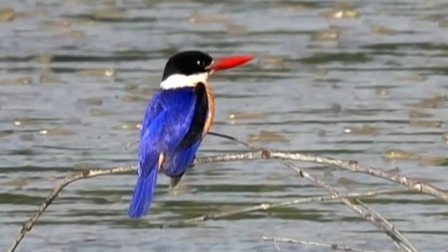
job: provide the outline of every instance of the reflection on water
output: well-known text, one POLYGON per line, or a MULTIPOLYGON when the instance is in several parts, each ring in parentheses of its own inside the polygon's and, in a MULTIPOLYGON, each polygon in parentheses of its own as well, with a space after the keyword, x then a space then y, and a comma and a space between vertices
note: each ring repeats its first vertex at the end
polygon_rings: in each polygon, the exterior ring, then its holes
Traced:
MULTIPOLYGON (((238 70, 217 76, 212 81, 217 97, 217 122, 213 129, 270 148, 297 150, 344 159, 351 159, 388 169, 397 169, 407 175, 429 181, 447 189, 447 132, 446 128, 447 100, 447 4, 443 0, 421 1, 352 1, 348 4, 335 4, 325 1, 301 2, 281 1, 240 1, 218 3, 203 1, 63 1, 47 0, 43 1, 2 1, 0 13, 0 189, 0 249, 7 248, 24 220, 34 212, 58 179, 81 169, 114 167, 135 164, 135 147, 126 150, 125 145, 136 140, 140 120, 148 99, 157 87, 166 58, 177 51, 195 48, 217 55, 251 53, 257 56, 256 62, 238 70)), ((386 236, 339 203, 302 205, 240 215, 181 228, 163 230, 151 229, 149 223, 130 221, 125 215, 134 184, 134 175, 98 178, 77 182, 67 188, 50 207, 22 245, 23 251, 73 250, 84 251, 198 250, 263 251, 275 250, 273 244, 261 241, 262 236, 283 236, 306 240, 336 241, 373 249, 394 249, 386 236)), ((154 205, 148 220, 157 223, 264 203, 326 194, 297 177, 277 163, 259 161, 204 165, 191 170, 183 180, 177 192, 168 191, 168 178, 161 177, 154 205)), ((365 200, 368 204, 388 218, 422 251, 441 251, 446 248, 446 209, 440 201, 412 192, 365 200)), ((343 192, 364 188, 382 189, 390 183, 368 177, 306 164, 300 165, 343 192)), ((201 149, 202 155, 238 150, 242 148, 219 138, 207 137, 201 149)), ((294 246, 283 245, 281 250, 298 249, 294 246)))

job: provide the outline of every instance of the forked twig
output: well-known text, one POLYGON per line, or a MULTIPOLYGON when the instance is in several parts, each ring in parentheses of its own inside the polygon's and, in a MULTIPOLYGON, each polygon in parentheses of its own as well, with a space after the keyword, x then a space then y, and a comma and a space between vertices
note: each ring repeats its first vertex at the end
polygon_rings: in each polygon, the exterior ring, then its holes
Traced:
MULTIPOLYGON (((416 252, 417 250, 401 233, 398 229, 393 226, 392 224, 379 214, 369 208, 360 200, 355 198, 354 201, 364 207, 365 212, 361 208, 354 204, 347 198, 343 198, 342 201, 345 204, 355 212, 369 222, 375 225, 379 229, 383 231, 387 235, 394 241, 396 245, 409 252, 416 252)), ((298 173, 302 177, 307 179, 316 185, 325 189, 330 192, 334 196, 338 197, 339 192, 329 186, 322 181, 315 178, 305 171, 297 167, 293 164, 285 161, 284 164, 290 168, 298 173)))
MULTIPOLYGON (((359 165, 356 161, 345 161, 294 152, 271 151, 261 148, 257 150, 224 155, 222 155, 196 158, 195 164, 248 160, 267 159, 291 160, 323 164, 341 168, 354 172, 363 173, 398 183, 423 193, 428 194, 448 202, 448 194, 444 192, 440 189, 427 183, 408 178, 397 173, 389 173, 373 168, 359 165)), ((8 251, 13 252, 17 247, 26 235, 32 228, 43 213, 64 188, 73 182, 78 180, 113 174, 122 174, 136 171, 136 166, 130 166, 128 167, 121 167, 101 170, 97 169, 87 170, 77 174, 71 175, 61 180, 35 213, 24 223, 21 230, 13 244, 8 251)), ((210 133, 239 143, 251 148, 256 148, 249 144, 227 135, 216 133, 210 133)))
MULTIPOLYGON (((401 233, 398 229, 397 229, 388 221, 379 214, 375 212, 369 208, 362 202, 358 199, 354 199, 357 203, 362 205, 367 213, 365 215, 362 209, 355 205, 348 199, 345 198, 341 201, 362 217, 373 224, 378 228, 386 233, 394 242, 397 246, 409 252, 416 252, 417 250, 401 233)), ((306 178, 314 184, 325 189, 330 192, 334 196, 338 196, 339 194, 336 190, 325 184, 324 182, 313 177, 308 173, 297 167, 290 162, 283 160, 282 159, 282 163, 293 170, 299 173, 300 176, 306 178)), ((233 137, 224 135, 219 133, 214 134, 220 137, 223 137, 236 142, 244 145, 251 149, 260 149, 255 146, 237 139, 233 137)), ((262 152, 272 152, 265 148, 262 152)))
MULTIPOLYGON (((331 167, 338 167, 353 172, 367 174, 379 178, 391 181, 408 187, 416 191, 433 196, 446 202, 448 202, 448 194, 441 189, 428 183, 419 181, 415 179, 409 178, 398 173, 387 172, 379 169, 361 165, 356 161, 345 161, 308 154, 304 154, 299 152, 272 151, 264 149, 263 150, 242 152, 229 154, 219 160, 220 162, 239 161, 243 161, 265 159, 273 159, 297 161, 327 165, 331 167)), ((219 158, 218 156, 208 156, 212 159, 219 158)))

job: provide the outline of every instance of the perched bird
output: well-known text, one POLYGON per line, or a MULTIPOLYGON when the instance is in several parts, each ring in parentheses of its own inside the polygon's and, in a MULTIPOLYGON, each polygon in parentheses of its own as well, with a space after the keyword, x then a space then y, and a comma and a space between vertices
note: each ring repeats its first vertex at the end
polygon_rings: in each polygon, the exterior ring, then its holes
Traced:
POLYGON ((207 81, 208 77, 215 72, 239 66, 252 60, 252 55, 237 56, 214 59, 206 53, 198 51, 183 51, 171 57, 166 64, 160 85, 160 89, 155 93, 148 105, 145 113, 140 134, 140 143, 138 155, 138 177, 128 212, 128 216, 132 218, 140 218, 148 213, 156 186, 158 171, 163 170, 170 179, 170 186, 175 187, 185 172, 192 164, 201 141, 210 129, 213 123, 215 112, 215 101, 213 92, 207 81))

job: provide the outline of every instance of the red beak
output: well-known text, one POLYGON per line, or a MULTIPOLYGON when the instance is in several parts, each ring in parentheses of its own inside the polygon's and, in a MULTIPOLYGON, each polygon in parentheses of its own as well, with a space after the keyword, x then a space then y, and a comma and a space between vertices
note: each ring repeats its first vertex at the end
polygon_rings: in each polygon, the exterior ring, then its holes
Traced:
POLYGON ((219 58, 215 59, 213 63, 209 66, 209 69, 215 71, 219 71, 234 68, 242 65, 252 60, 254 57, 250 55, 242 55, 238 56, 235 56, 219 58))

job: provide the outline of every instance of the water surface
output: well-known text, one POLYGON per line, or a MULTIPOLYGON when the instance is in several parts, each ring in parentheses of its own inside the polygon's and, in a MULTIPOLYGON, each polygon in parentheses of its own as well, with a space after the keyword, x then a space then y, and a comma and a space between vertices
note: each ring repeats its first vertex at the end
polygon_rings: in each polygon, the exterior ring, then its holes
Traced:
MULTIPOLYGON (((269 148, 307 152, 343 159, 355 159, 362 163, 392 169, 398 167, 403 174, 413 177, 430 179, 437 186, 448 188, 446 163, 431 159, 385 159, 382 153, 394 149, 436 157, 445 157, 448 146, 442 135, 447 131, 448 43, 448 4, 443 0, 413 1, 350 1, 350 5, 339 7, 332 1, 156 1, 88 1, 84 0, 3 1, 0 6, 15 10, 15 19, 0 22, 0 250, 7 250, 24 221, 35 211, 59 178, 87 168, 109 168, 135 164, 136 149, 125 149, 126 144, 137 140, 139 123, 148 100, 158 85, 166 58, 180 50, 200 49, 216 56, 249 52, 257 56, 257 61, 243 68, 214 77, 212 82, 217 96, 217 116, 214 131, 228 134, 269 148)), ((179 193, 168 192, 168 178, 161 176, 151 215, 142 222, 130 221, 125 215, 136 178, 130 175, 112 176, 79 181, 68 187, 50 207, 20 246, 20 251, 142 251, 276 251, 273 243, 261 241, 262 236, 279 236, 323 242, 336 242, 373 249, 395 249, 389 238, 341 204, 311 204, 240 215, 186 227, 161 230, 152 228, 147 222, 162 222, 264 203, 276 202, 326 194, 275 161, 258 161, 202 165, 192 170, 182 179, 179 193)), ((448 211, 446 204, 427 196, 412 194, 390 195, 365 201, 388 219, 421 251, 443 251, 447 249, 448 211)), ((389 182, 311 164, 298 165, 343 192, 391 187, 389 182)), ((210 155, 245 150, 220 138, 206 137, 199 155, 210 155)), ((280 245, 281 250, 324 251, 309 247, 280 245)))

